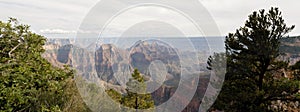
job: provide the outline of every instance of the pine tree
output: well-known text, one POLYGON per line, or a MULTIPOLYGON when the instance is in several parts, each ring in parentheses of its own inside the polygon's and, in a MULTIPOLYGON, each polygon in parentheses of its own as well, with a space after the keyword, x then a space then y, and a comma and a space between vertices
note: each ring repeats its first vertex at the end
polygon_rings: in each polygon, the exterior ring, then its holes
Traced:
POLYGON ((288 100, 287 97, 294 92, 299 89, 299 84, 297 81, 282 77, 278 79, 274 78, 274 71, 283 68, 284 62, 279 61, 276 59, 279 54, 279 46, 280 44, 279 39, 283 38, 286 34, 292 30, 295 26, 288 27, 285 23, 278 8, 271 8, 267 13, 263 10, 253 12, 249 17, 244 26, 239 29, 234 33, 230 33, 226 38, 225 45, 226 45, 227 71, 224 84, 220 94, 214 105, 214 108, 227 111, 269 111, 271 101, 282 100, 288 100), (284 95, 283 93, 289 93, 284 95))
POLYGON ((149 109, 154 108, 154 102, 151 97, 151 94, 147 93, 146 92, 146 87, 144 78, 141 75, 137 69, 135 69, 131 79, 125 84, 127 85, 126 92, 123 96, 119 93, 111 89, 107 91, 108 95, 112 97, 113 99, 117 101, 122 105, 126 107, 128 108, 124 110, 131 109, 136 109, 134 110, 143 109, 149 109))

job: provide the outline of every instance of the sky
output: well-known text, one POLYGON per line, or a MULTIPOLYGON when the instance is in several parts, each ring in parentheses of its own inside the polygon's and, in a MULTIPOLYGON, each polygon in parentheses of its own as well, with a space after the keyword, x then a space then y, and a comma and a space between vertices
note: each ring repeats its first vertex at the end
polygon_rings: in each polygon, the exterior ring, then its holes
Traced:
MULTIPOLYGON (((17 18, 21 23, 30 25, 32 31, 50 38, 66 38, 75 37, 77 32, 80 32, 79 28, 88 14, 94 8, 98 6, 96 4, 104 0, 0 0, 0 14, 1 12, 0 20, 5 21, 10 17, 17 18)), ((288 35, 292 36, 296 36, 300 35, 300 15, 298 7, 300 3, 300 0, 198 0, 207 10, 212 17, 220 32, 212 32, 207 36, 224 36, 231 32, 233 32, 238 28, 243 25, 249 14, 260 9, 270 9, 270 7, 279 7, 282 12, 283 17, 288 25, 296 25, 296 28, 288 35)), ((199 34, 194 27, 185 20, 173 10, 167 10, 163 8, 151 7, 138 7, 128 11, 125 13, 120 14, 119 18, 113 20, 107 27, 108 31, 107 35, 114 36, 124 33, 124 30, 129 29, 134 29, 138 30, 140 26, 136 28, 130 28, 130 26, 144 22, 141 20, 168 20, 170 25, 180 29, 180 31, 187 32, 191 37, 199 34)), ((122 0, 111 0, 105 10, 101 9, 103 13, 99 14, 98 19, 105 16, 115 13, 112 9, 117 6, 122 6, 129 3, 122 0)), ((182 8, 188 6, 184 5, 191 0, 176 0, 177 5, 183 4, 182 8)), ((154 25, 157 27, 149 27, 149 29, 156 29, 160 27, 169 26, 163 23, 162 26, 158 25, 154 25)), ((197 15, 199 12, 191 10, 189 14, 197 15)), ((164 29, 164 35, 166 32, 175 33, 171 30, 164 29)), ((148 21, 144 24, 139 25, 151 25, 152 23, 148 21)), ((163 34, 157 30, 154 30, 156 34, 163 34)), ((165 2, 169 0, 161 0, 165 2)), ((155 22, 153 23, 157 24, 160 22, 155 22)), ((150 0, 143 0, 146 2, 150 0)), ((162 23, 165 21, 159 21, 162 23)))

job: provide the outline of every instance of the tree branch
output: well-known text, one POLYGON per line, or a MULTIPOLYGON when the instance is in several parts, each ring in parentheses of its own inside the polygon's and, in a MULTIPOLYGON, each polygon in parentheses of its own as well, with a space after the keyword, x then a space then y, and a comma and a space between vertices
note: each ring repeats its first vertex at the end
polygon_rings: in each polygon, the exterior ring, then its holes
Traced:
POLYGON ((10 51, 8 54, 10 59, 12 56, 12 54, 11 53, 17 49, 22 43, 20 43, 16 46, 11 50, 10 51))

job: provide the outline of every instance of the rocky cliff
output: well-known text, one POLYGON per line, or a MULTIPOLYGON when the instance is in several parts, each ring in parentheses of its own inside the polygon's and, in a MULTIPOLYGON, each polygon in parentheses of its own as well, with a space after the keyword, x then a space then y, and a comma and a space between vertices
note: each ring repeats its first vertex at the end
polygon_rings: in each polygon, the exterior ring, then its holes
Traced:
MULTIPOLYGON (((196 72, 198 68, 192 68, 197 64, 194 58, 189 56, 194 55, 194 52, 181 52, 163 43, 155 41, 140 41, 129 48, 118 48, 117 46, 110 44, 106 44, 98 45, 97 49, 93 53, 90 49, 94 48, 95 44, 90 45, 86 48, 82 48, 72 45, 72 41, 64 39, 51 39, 44 47, 47 51, 42 55, 51 62, 54 66, 61 67, 66 64, 70 65, 77 70, 77 73, 90 80, 96 79, 100 79, 100 83, 107 85, 107 87, 120 89, 118 91, 124 92, 124 87, 120 86, 125 84, 131 76, 130 77, 131 71, 135 68, 139 69, 142 73, 146 77, 150 80, 151 74, 160 73, 164 74, 157 78, 165 77, 163 85, 152 92, 152 96, 155 101, 155 105, 160 105, 167 101, 172 97, 181 100, 183 105, 187 102, 183 94, 174 95, 178 87, 181 76, 182 63, 179 61, 183 61, 191 66, 183 69, 183 71, 189 71, 189 74, 201 74, 196 72)), ((300 37, 293 37, 286 39, 282 39, 280 50, 282 54, 280 58, 283 60, 289 60, 291 64, 292 64, 300 60, 300 37)), ((208 72, 203 72, 197 85, 196 93, 191 101, 183 111, 184 112, 189 112, 198 111, 202 99, 209 81, 209 77, 208 72)), ((199 57, 200 63, 205 63, 206 59, 199 57)), ((190 85, 183 85, 184 87, 189 89, 190 85)), ((191 79, 191 85, 196 83, 192 81, 196 79, 191 79)), ((205 67, 202 67, 201 70, 205 71, 205 67)))
POLYGON ((91 45, 89 46, 98 46, 94 53, 93 51, 88 49, 75 46, 71 44, 65 44, 69 41, 60 42, 52 40, 52 43, 48 43, 45 47, 47 51, 43 56, 56 66, 61 67, 65 64, 69 65, 77 70, 77 74, 82 76, 89 80, 98 79, 108 87, 119 88, 122 92, 122 85, 125 85, 128 80, 131 76, 131 71, 136 68, 146 77, 147 81, 159 80, 163 81, 162 85, 152 92, 152 96, 157 106, 167 101, 172 97, 182 102, 179 106, 189 103, 189 106, 185 108, 184 112, 197 111, 207 86, 209 79, 209 75, 205 75, 205 77, 200 77, 199 83, 194 82, 196 79, 188 79, 190 82, 185 85, 181 85, 188 90, 192 90, 191 85, 198 85, 197 88, 196 93, 190 103, 185 98, 186 94, 178 94, 174 95, 180 83, 181 75, 182 71, 188 71, 186 75, 199 75, 199 68, 194 66, 198 63, 197 59, 190 56, 196 54, 193 52, 181 52, 162 42, 154 41, 140 41, 129 48, 119 48, 116 46, 111 44, 91 45), (187 67, 182 67, 182 65, 190 65, 187 67))
MULTIPOLYGON (((45 58, 51 63, 55 66, 59 67, 63 67, 64 65, 68 65, 73 68, 77 70, 76 73, 79 74, 87 79, 91 79, 96 78, 96 73, 94 64, 95 64, 94 58, 92 53, 82 48, 77 47, 71 44, 60 44, 48 43, 43 47, 47 50, 46 51, 43 55, 44 59, 45 58)), ((60 42, 55 42, 58 43, 62 43, 60 42)))
POLYGON ((282 60, 289 61, 291 66, 292 65, 296 63, 296 62, 300 60, 300 37, 288 37, 290 38, 285 38, 281 39, 281 44, 280 48, 281 56, 279 58, 282 60))

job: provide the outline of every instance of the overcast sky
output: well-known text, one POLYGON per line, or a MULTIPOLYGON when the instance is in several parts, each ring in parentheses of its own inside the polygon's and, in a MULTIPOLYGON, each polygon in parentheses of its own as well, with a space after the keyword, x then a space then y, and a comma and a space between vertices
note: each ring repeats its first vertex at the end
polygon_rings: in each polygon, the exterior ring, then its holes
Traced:
MULTIPOLYGON (((1 13, 0 20, 5 21, 10 17, 18 18, 22 23, 29 24, 32 30, 40 34, 45 35, 48 37, 67 37, 74 36, 82 21, 95 4, 101 0, 0 0, 0 11, 1 13)), ((212 16, 214 20, 218 26, 221 34, 216 33, 211 35, 220 36, 224 36, 230 32, 234 32, 238 28, 243 25, 248 15, 252 12, 256 10, 263 9, 268 9, 272 6, 279 7, 283 14, 285 20, 288 25, 296 25, 296 28, 288 35, 300 35, 300 14, 298 9, 300 2, 299 0, 199 0, 206 8, 212 16)), ((140 14, 140 16, 147 16, 147 13, 142 13, 136 10, 131 12, 136 14, 134 15, 140 14)), ((182 2, 187 2, 187 0, 177 0, 179 5, 181 1, 182 2)), ((165 13, 172 14, 165 11, 164 12, 160 12, 161 14, 165 13)), ((127 19, 123 19, 124 22, 127 19)), ((114 5, 112 2, 112 6, 114 5)))

